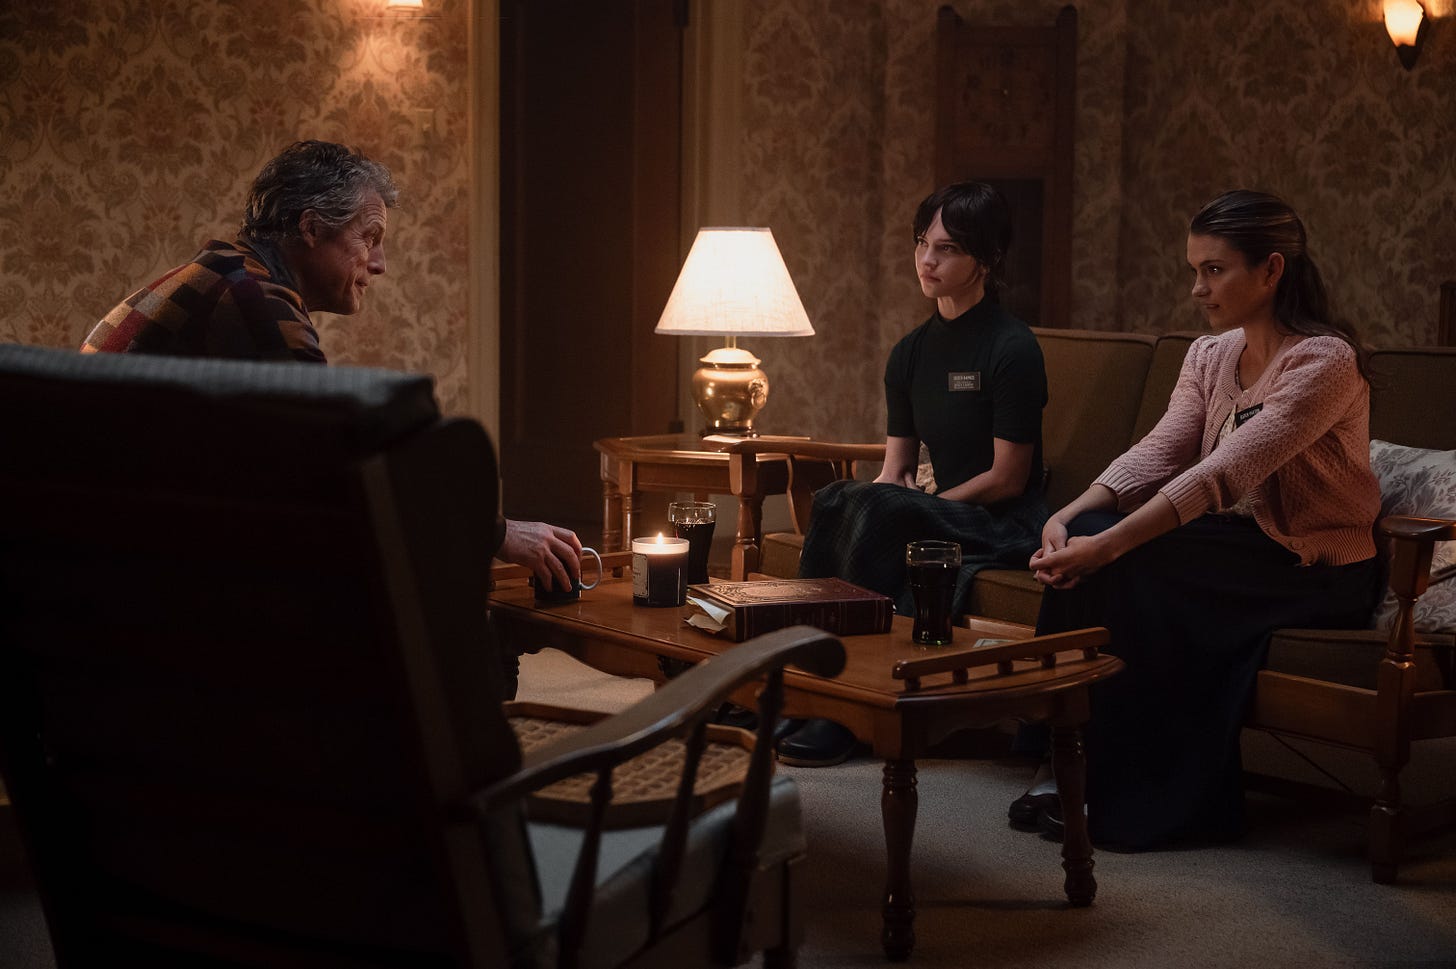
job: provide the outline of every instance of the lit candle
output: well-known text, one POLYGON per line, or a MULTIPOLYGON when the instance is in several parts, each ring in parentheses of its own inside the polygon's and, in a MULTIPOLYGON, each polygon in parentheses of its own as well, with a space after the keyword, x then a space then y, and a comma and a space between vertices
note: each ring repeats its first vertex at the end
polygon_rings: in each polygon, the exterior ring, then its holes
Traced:
POLYGON ((632 539, 633 600, 635 605, 654 606, 679 606, 685 602, 685 577, 689 543, 686 539, 659 535, 654 538, 632 539))

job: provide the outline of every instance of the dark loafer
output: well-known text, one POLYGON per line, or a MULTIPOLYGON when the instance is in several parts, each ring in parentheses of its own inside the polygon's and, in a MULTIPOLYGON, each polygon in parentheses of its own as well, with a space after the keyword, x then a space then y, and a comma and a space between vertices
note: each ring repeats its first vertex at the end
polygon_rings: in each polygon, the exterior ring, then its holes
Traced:
POLYGON ((1064 839, 1065 827, 1060 798, 1055 795, 1051 795, 1052 801, 1042 808, 1037 819, 1037 825, 1044 834, 1056 841, 1060 842, 1064 839))
MULTIPOLYGON (((759 725, 759 719, 756 711, 731 703, 725 703, 714 718, 713 723, 745 730, 751 733, 756 733, 759 725)), ((774 742, 797 730, 806 722, 802 719, 788 718, 779 718, 775 724, 772 736, 774 742)))
POLYGON ((773 739, 775 743, 801 729, 807 721, 800 718, 781 718, 775 725, 773 733, 773 739))
POLYGON ((714 719, 715 723, 726 726, 747 730, 751 732, 756 731, 758 724, 758 716, 756 711, 729 702, 722 705, 714 719))
POLYGON ((818 718, 805 720, 799 729, 781 738, 776 745, 779 761, 789 765, 803 767, 819 767, 836 765, 846 760, 853 752, 857 744, 856 738, 848 729, 832 721, 818 718))
POLYGON ((1008 810, 1008 817, 1013 824, 1035 830, 1039 825, 1040 815, 1047 806, 1058 804, 1060 796, 1056 793, 1026 793, 1012 802, 1008 810))

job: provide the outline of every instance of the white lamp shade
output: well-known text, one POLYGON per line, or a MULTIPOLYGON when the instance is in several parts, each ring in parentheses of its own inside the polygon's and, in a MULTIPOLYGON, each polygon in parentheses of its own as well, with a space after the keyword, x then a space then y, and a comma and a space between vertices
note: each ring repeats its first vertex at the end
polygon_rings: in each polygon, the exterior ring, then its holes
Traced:
POLYGON ((814 332, 769 228, 702 228, 697 235, 655 330, 658 334, 689 335, 811 336, 814 332))
POLYGON ((388 0, 386 6, 391 9, 423 9, 423 0, 388 0))
POLYGON ((1398 46, 1411 46, 1415 44, 1421 23, 1424 17, 1424 11, 1418 0, 1385 0, 1383 7, 1385 25, 1393 43, 1398 46))

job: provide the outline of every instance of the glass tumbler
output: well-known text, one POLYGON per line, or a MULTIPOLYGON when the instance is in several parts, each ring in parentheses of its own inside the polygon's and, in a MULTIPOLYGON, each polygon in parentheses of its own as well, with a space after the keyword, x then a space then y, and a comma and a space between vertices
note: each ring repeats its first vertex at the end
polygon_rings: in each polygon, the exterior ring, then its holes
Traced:
POLYGON ((961 561, 961 547, 955 542, 926 540, 909 543, 906 547, 906 566, 915 606, 913 641, 919 645, 938 646, 950 645, 952 641, 952 604, 961 561))
POLYGON ((688 539, 689 549, 685 580, 688 585, 708 583, 708 562, 715 526, 715 506, 711 502, 670 502, 668 513, 669 521, 677 537, 688 539))

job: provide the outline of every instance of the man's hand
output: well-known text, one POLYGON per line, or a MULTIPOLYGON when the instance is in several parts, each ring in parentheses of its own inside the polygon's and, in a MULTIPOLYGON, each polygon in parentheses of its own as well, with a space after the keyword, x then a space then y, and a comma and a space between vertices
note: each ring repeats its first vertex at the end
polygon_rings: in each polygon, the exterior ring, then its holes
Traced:
POLYGON ((541 522, 527 522, 507 520, 504 539, 496 556, 505 561, 530 568, 543 588, 569 589, 579 577, 581 544, 575 533, 567 529, 541 522))

